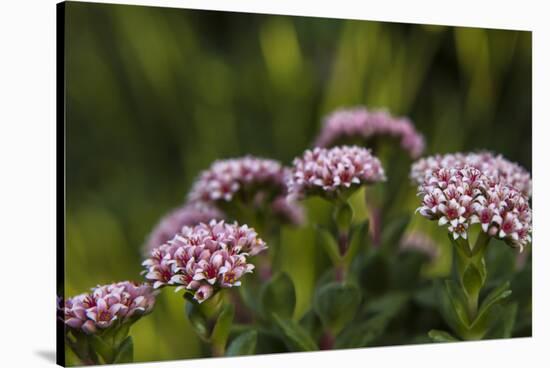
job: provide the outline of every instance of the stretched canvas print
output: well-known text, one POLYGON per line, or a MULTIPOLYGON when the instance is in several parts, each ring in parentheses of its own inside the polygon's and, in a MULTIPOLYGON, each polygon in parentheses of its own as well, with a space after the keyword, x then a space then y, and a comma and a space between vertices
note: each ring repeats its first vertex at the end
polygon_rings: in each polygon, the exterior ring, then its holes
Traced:
POLYGON ((510 338, 531 336, 531 32, 519 31, 106 4, 67 2, 58 5, 58 120, 59 145, 58 364, 70 366, 153 361, 510 338))

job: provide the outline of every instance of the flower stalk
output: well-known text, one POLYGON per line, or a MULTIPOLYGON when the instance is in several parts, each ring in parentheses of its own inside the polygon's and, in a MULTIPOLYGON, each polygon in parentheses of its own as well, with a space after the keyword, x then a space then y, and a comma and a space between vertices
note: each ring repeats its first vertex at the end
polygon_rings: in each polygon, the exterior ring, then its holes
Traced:
POLYGON ((183 295, 186 301, 185 313, 193 328, 197 334, 202 340, 210 345, 212 356, 217 357, 224 356, 228 338, 234 318, 234 307, 227 299, 227 294, 223 289, 203 303, 198 303, 190 292, 183 295))
POLYGON ((456 260, 458 279, 467 301, 469 320, 471 324, 477 318, 479 307, 479 294, 485 285, 487 274, 485 262, 485 253, 490 240, 490 237, 481 230, 473 247, 467 240, 461 238, 454 240, 456 252, 456 260))
MULTIPOLYGON (((454 246, 454 279, 445 283, 447 300, 445 314, 451 326, 459 337, 465 340, 475 340, 484 338, 495 324, 500 324, 505 316, 499 316, 499 309, 492 308, 510 295, 509 282, 494 290, 479 304, 479 295, 485 284, 487 277, 485 255, 490 239, 495 238, 521 251, 531 240, 531 211, 525 191, 512 186, 508 173, 513 172, 519 175, 518 167, 489 156, 478 162, 479 157, 472 155, 465 158, 480 168, 459 163, 447 163, 457 158, 451 155, 446 158, 421 161, 413 165, 419 184, 419 195, 423 200, 417 211, 429 220, 437 221, 438 225, 447 227, 449 238, 454 246), (474 245, 470 241, 477 231, 477 237, 474 245), (420 167, 429 166, 422 176, 420 167)), ((431 330, 430 335, 434 340, 449 338, 440 332, 431 330)))
POLYGON ((353 218, 353 210, 347 200, 339 199, 335 204, 333 210, 333 219, 336 230, 336 238, 335 240, 338 246, 338 250, 339 256, 334 264, 335 268, 335 277, 338 282, 344 282, 348 273, 349 262, 347 262, 345 257, 350 245, 350 230, 353 218))

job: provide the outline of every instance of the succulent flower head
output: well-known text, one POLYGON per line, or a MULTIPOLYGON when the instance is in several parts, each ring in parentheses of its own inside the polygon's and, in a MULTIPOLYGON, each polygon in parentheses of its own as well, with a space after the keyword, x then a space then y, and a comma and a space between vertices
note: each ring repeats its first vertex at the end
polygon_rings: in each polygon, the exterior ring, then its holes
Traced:
POLYGON ((64 321, 67 326, 74 330, 82 331, 87 334, 101 333, 109 329, 116 328, 125 323, 133 323, 142 316, 151 312, 154 306, 156 294, 152 287, 147 284, 139 284, 127 281, 100 286, 92 288, 90 293, 85 293, 66 299, 62 307, 64 314, 64 321))
POLYGON ((370 111, 363 107, 355 107, 357 108, 342 109, 334 111, 324 119, 323 126, 321 131, 314 144, 319 147, 331 147, 340 144, 344 144, 357 143, 363 145, 371 139, 379 137, 391 137, 399 140, 401 148, 408 153, 411 158, 415 158, 421 155, 424 149, 425 145, 423 136, 415 130, 414 125, 406 118, 397 118, 392 116, 387 112, 382 110, 376 111, 370 111))
POLYGON ((412 165, 410 176, 412 180, 418 184, 422 183, 426 175, 429 175, 434 169, 443 168, 462 168, 468 166, 473 167, 479 170, 495 184, 504 184, 515 188, 527 197, 531 197, 531 177, 528 171, 516 163, 509 161, 501 155, 495 155, 489 152, 482 152, 458 153, 430 156, 417 161, 412 165))
POLYGON ((440 168, 428 171, 419 187, 419 195, 422 199, 421 205, 417 210, 421 215, 431 220, 437 221, 440 226, 446 226, 450 234, 456 239, 460 237, 467 239, 469 229, 473 224, 480 223, 482 231, 495 238, 501 239, 510 245, 521 249, 530 242, 531 224, 531 210, 527 199, 520 191, 506 184, 495 184, 493 180, 475 167, 466 166, 462 168, 440 168))
POLYGON ((355 146, 344 146, 327 149, 318 147, 312 150, 306 150, 302 157, 294 159, 290 174, 287 179, 288 195, 289 200, 300 199, 310 195, 320 195, 326 197, 331 197, 366 184, 370 184, 385 180, 385 174, 379 160, 367 149, 355 146))
POLYGON ((260 158, 249 156, 245 157, 215 161, 208 169, 200 173, 191 190, 189 196, 189 202, 200 202, 213 204, 223 202, 229 202, 233 200, 235 196, 248 196, 256 194, 259 190, 268 192, 279 193, 284 190, 284 184, 285 168, 278 162, 274 160, 260 158))
POLYGON ((150 257, 143 262, 145 277, 152 283, 155 289, 167 286, 176 286, 176 291, 184 289, 193 294, 195 299, 200 303, 211 297, 217 290, 241 285, 240 279, 244 274, 252 272, 255 267, 247 262, 247 257, 256 255, 267 248, 265 242, 259 238, 254 229, 244 225, 240 226, 238 223, 228 224, 223 221, 212 220, 207 224, 202 223, 195 226, 184 226, 179 233, 166 243, 152 250, 150 257))
POLYGON ((164 244, 175 236, 181 230, 183 226, 194 226, 200 223, 207 223, 214 219, 220 220, 224 218, 224 214, 216 208, 204 204, 196 203, 194 204, 187 204, 171 211, 162 218, 160 220, 154 228, 144 245, 145 254, 149 255, 153 249, 164 244))

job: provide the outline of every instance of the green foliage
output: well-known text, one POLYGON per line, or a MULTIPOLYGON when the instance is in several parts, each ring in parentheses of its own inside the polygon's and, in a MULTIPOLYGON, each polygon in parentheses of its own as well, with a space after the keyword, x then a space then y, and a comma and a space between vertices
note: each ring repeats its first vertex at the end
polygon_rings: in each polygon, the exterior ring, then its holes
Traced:
POLYGON ((290 319, 293 315, 296 303, 296 297, 294 285, 291 278, 285 273, 280 273, 272 278, 265 284, 263 285, 260 297, 263 316, 267 319, 271 319, 273 314, 276 314, 282 318, 290 319))
MULTIPOLYGON (((336 108, 363 104, 410 117, 427 140, 426 154, 483 149, 495 151, 531 169, 531 34, 527 32, 357 21, 79 3, 67 3, 66 46, 67 225, 65 295, 76 295, 93 285, 124 279, 140 279, 143 241, 162 215, 182 203, 194 178, 214 160, 248 154, 274 158, 286 164, 312 144, 324 115, 336 108)), ((380 153, 389 181, 367 191, 373 201, 365 202, 363 189, 349 197, 351 208, 337 217, 342 228, 349 228, 349 251, 341 260, 329 203, 313 199, 306 204, 309 221, 324 227, 283 228, 281 236, 281 270, 290 277, 278 276, 264 283, 247 276, 236 293, 250 315, 268 318, 231 338, 226 355, 315 350, 326 326, 336 327, 335 348, 412 343, 431 330, 471 332, 469 304, 465 294, 479 294, 475 337, 531 336, 531 258, 520 268, 515 254, 502 244, 489 245, 484 264, 464 265, 462 278, 433 290, 432 283, 449 277, 451 253, 443 233, 413 214, 418 202, 407 178, 410 162, 393 142, 380 142, 380 153), (349 282, 357 282, 359 291, 343 293, 355 311, 345 310, 343 318, 329 311, 333 303, 325 295, 319 303, 319 290, 335 279, 331 269, 337 261, 349 265, 349 282), (423 231, 436 241, 442 256, 434 260, 398 248, 404 232, 423 231), (383 207, 381 243, 377 249, 369 234, 370 205, 383 207), (386 297, 401 293, 405 296, 390 303, 386 297), (496 289, 507 280, 512 285, 496 289)), ((124 351, 114 352, 105 341, 95 342, 99 357, 94 357, 87 340, 73 341, 88 357, 126 362, 133 346, 136 361, 196 358, 210 354, 204 347, 216 325, 197 305, 186 300, 183 314, 181 294, 162 292, 153 313, 132 327, 132 339, 127 338, 128 330, 109 338, 124 351)), ((68 365, 81 364, 72 353, 68 353, 68 365)), ((219 325, 220 340, 228 333, 219 325)), ((435 339, 450 339, 442 331, 435 339)))
POLYGON ((408 214, 399 216, 386 224, 385 225, 382 231, 382 244, 384 251, 389 253, 396 252, 398 248, 400 240, 401 240, 406 229, 410 222, 411 218, 412 217, 408 214))
POLYGON ((226 356, 230 356, 251 355, 255 353, 258 335, 257 331, 252 330, 247 332, 243 333, 232 340, 228 347, 226 352, 226 356))
POLYGON ((114 364, 132 363, 133 361, 133 354, 134 350, 132 337, 128 336, 121 344, 115 357, 113 361, 114 364))
POLYGON ((352 320, 336 338, 335 348, 356 348, 370 346, 383 336, 387 329, 390 323, 406 305, 408 301, 408 297, 404 294, 400 293, 389 293, 389 294, 367 305, 365 312, 352 320))
POLYGON ((343 329, 346 324, 354 318, 356 311, 359 306, 361 299, 360 291, 357 286, 350 284, 342 284, 337 282, 333 282, 320 287, 314 298, 313 307, 323 323, 324 327, 334 335, 336 335, 343 329))
POLYGON ((186 298, 185 308, 185 312, 186 316, 192 327, 194 331, 199 337, 205 341, 208 341, 210 337, 210 330, 208 320, 199 306, 196 302, 189 298, 186 298))
POLYGON ((234 316, 234 306, 231 304, 225 304, 222 308, 221 312, 217 318, 214 328, 210 337, 210 341, 214 350, 217 356, 223 355, 225 350, 225 346, 229 335, 233 320, 234 316))
POLYGON ((458 341, 457 339, 448 333, 444 331, 436 330, 433 330, 429 331, 429 337, 435 342, 454 342, 458 341))
POLYGON ((286 338, 285 342, 287 343, 289 348, 293 351, 311 351, 318 350, 318 346, 305 329, 297 323, 293 321, 288 319, 284 319, 275 314, 273 316, 275 322, 280 329, 282 333, 286 338))

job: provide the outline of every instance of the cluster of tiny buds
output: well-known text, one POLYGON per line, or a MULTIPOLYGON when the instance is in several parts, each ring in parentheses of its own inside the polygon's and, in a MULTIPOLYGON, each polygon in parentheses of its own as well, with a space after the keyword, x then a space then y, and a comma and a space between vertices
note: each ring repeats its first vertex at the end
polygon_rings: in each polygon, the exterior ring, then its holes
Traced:
POLYGON ((423 136, 417 132, 414 126, 408 118, 397 118, 392 116, 387 112, 382 110, 376 111, 369 111, 363 107, 357 107, 355 108, 336 110, 325 118, 321 132, 315 142, 315 146, 322 147, 330 147, 339 144, 346 144, 358 142, 365 143, 372 138, 388 136, 396 138, 400 140, 401 148, 408 153, 411 158, 416 158, 420 156, 424 150, 425 145, 423 136))
POLYGON ((66 299, 60 307, 64 315, 64 323, 72 329, 76 331, 81 331, 87 334, 91 334, 100 333, 108 329, 115 328, 125 323, 132 323, 142 316, 150 313, 153 308, 155 303, 156 293, 149 284, 139 284, 127 281, 123 281, 107 285, 98 286, 92 289, 90 293, 85 293, 66 299))
POLYGON ((288 196, 289 200, 300 199, 310 195, 319 195, 329 197, 339 191, 344 191, 352 187, 384 181, 386 176, 379 160, 367 149, 356 146, 342 146, 328 149, 318 147, 312 150, 306 150, 302 157, 295 158, 290 173, 287 178, 288 196))
POLYGON ((489 152, 473 152, 469 153, 453 153, 442 155, 436 155, 423 158, 412 164, 410 175, 411 179, 418 184, 422 183, 427 173, 439 168, 462 168, 467 166, 476 168, 489 178, 496 184, 500 183, 515 188, 521 192, 527 197, 531 197, 531 178, 530 174, 527 170, 516 163, 509 161, 501 155, 495 155, 489 152))
POLYGON ((195 300, 201 303, 209 298, 220 288, 228 288, 241 285, 239 279, 245 274, 251 272, 255 267, 247 262, 247 257, 256 255, 267 248, 265 242, 258 237, 254 229, 244 225, 240 226, 236 223, 228 224, 223 221, 212 220, 207 224, 202 223, 196 226, 184 226, 178 234, 171 240, 152 251, 148 259, 143 262, 145 277, 152 283, 155 289, 167 286, 176 286, 176 291, 184 289, 193 294, 195 300))
POLYGON ((230 202, 240 192, 244 192, 250 189, 256 189, 261 188, 268 191, 273 191, 277 193, 284 191, 284 186, 285 168, 277 161, 249 156, 245 157, 215 161, 209 168, 201 173, 193 185, 188 197, 190 202, 215 203, 219 201, 230 202))
POLYGON ((419 186, 419 194, 422 199, 421 205, 417 210, 421 215, 431 220, 436 220, 440 226, 447 226, 454 239, 463 238, 468 239, 468 230, 472 224, 480 223, 482 231, 493 237, 501 239, 512 246, 522 248, 531 241, 531 211, 527 198, 518 190, 508 185, 496 183, 476 168, 467 166, 460 169, 454 168, 440 168, 428 172, 419 186))
POLYGON ((175 234, 179 232, 184 226, 194 226, 203 223, 207 223, 213 219, 220 220, 224 218, 224 214, 213 206, 206 205, 199 203, 195 203, 182 206, 171 211, 163 217, 162 217, 148 237, 144 247, 145 254, 149 255, 153 249, 164 244, 173 238, 175 234))

